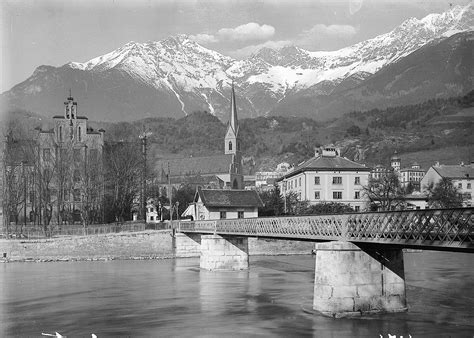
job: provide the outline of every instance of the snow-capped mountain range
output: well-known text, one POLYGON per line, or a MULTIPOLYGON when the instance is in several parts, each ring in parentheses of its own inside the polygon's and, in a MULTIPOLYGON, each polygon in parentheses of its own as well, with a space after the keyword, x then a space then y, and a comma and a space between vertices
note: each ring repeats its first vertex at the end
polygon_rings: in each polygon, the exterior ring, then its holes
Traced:
MULTIPOLYGON (((315 118, 327 118, 355 108, 365 107, 366 102, 384 105, 379 92, 357 98, 365 104, 348 103, 354 107, 339 107, 334 111, 334 96, 346 95, 379 72, 391 65, 402 63, 413 52, 439 44, 455 34, 474 30, 474 13, 472 4, 464 7, 457 6, 442 14, 431 14, 420 20, 413 18, 407 20, 390 32, 336 51, 324 52, 311 52, 295 46, 289 46, 278 49, 264 48, 244 60, 236 60, 201 46, 183 34, 159 41, 143 43, 130 42, 116 50, 83 63, 71 62, 61 67, 39 66, 30 78, 2 94, 2 100, 6 100, 9 105, 53 115, 62 110, 61 103, 68 88, 72 88, 73 95, 86 115, 95 120, 129 120, 150 116, 181 116, 196 110, 207 110, 221 118, 228 111, 230 82, 235 82, 241 116, 255 116, 269 114, 309 115, 315 118), (298 102, 310 99, 317 107, 306 107, 300 111, 298 102)), ((472 89, 474 80, 469 68, 462 85, 455 83, 441 90, 447 96, 460 94, 464 91, 472 89)), ((450 44, 453 50, 472 45, 472 34, 463 33, 457 44, 450 44)), ((460 55, 462 66, 469 67, 468 55, 460 55)), ((404 74, 390 74, 395 78, 404 74)), ((398 94, 402 100, 404 94, 398 94)))

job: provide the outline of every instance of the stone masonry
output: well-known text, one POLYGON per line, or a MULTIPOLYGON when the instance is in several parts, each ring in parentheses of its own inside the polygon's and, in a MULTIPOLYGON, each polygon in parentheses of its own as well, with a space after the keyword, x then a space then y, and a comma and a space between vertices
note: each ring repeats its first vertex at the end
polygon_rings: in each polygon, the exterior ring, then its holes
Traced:
POLYGON ((316 248, 315 277, 313 306, 315 310, 334 317, 338 317, 350 314, 358 314, 378 312, 397 312, 406 310, 406 302, 403 254, 401 249, 373 247, 368 246, 360 247, 348 242, 330 242, 326 243, 317 243, 316 248))
POLYGON ((203 235, 201 238, 201 245, 200 268, 208 270, 246 270, 249 266, 248 243, 248 238, 238 237, 225 237, 217 235, 203 235))
POLYGON ((175 233, 175 253, 176 257, 199 257, 201 250, 201 234, 191 234, 175 233))

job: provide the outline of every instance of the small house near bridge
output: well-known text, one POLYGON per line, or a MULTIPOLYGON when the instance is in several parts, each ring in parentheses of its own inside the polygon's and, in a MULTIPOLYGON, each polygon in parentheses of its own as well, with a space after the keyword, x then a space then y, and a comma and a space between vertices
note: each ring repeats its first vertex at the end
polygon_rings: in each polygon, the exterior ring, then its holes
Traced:
POLYGON ((195 195, 193 203, 191 203, 182 215, 183 218, 191 216, 193 220, 207 220, 226 219, 249 218, 258 217, 258 208, 263 207, 263 203, 256 191, 250 190, 232 190, 206 189, 198 188, 195 195))

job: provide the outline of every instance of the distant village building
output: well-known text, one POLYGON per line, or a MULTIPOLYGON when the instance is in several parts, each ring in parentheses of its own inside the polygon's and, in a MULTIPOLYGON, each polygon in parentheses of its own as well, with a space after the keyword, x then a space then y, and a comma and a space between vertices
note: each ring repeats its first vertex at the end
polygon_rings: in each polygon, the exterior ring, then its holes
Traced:
POLYGON ((316 152, 314 157, 295 167, 295 169, 278 180, 278 184, 282 194, 295 193, 299 199, 308 201, 312 204, 324 202, 336 202, 346 204, 352 207, 356 211, 365 210, 367 202, 363 192, 363 187, 367 185, 371 169, 363 165, 340 156, 340 150, 333 146, 328 146, 320 149, 316 152))
POLYGON ((423 192, 427 192, 427 187, 431 184, 436 184, 443 178, 447 178, 451 179, 453 184, 464 197, 465 199, 464 206, 469 207, 474 205, 473 193, 474 163, 467 165, 463 163, 457 165, 441 165, 437 163, 429 168, 421 181, 421 188, 423 192))
POLYGON ((97 132, 87 125, 87 117, 78 115, 77 103, 70 95, 64 103, 64 115, 53 116, 54 127, 48 130, 36 129, 36 136, 30 140, 15 140, 11 135, 7 138, 5 162, 6 162, 6 180, 5 184, 11 188, 4 200, 4 210, 9 210, 6 218, 9 223, 38 224, 69 224, 75 222, 93 223, 102 221, 103 211, 103 199, 104 195, 102 157, 104 141, 104 130, 100 128, 97 132), (23 191, 23 202, 15 200, 15 179, 23 191))
POLYGON ((420 191, 420 183, 426 172, 425 170, 421 168, 419 164, 415 162, 409 167, 400 169, 399 174, 400 183, 402 187, 406 188, 411 185, 412 190, 416 191, 420 191))
POLYGON ((287 162, 283 162, 278 164, 275 171, 259 171, 255 173, 255 188, 259 189, 263 189, 267 188, 272 189, 277 180, 292 170, 292 167, 287 162))
POLYGON ((202 157, 173 158, 157 161, 156 167, 159 173, 158 182, 165 192, 169 183, 173 188, 177 189, 183 184, 187 183, 196 186, 208 188, 233 189, 244 189, 244 178, 242 166, 242 153, 236 102, 234 88, 232 83, 231 92, 230 116, 226 134, 223 141, 224 145, 224 151, 222 155, 202 157))
POLYGON ((428 198, 426 194, 422 192, 416 191, 414 192, 403 196, 403 210, 415 210, 426 209, 428 205, 428 198))
POLYGON ((393 172, 393 168, 388 168, 380 164, 379 164, 374 167, 373 167, 371 171, 370 176, 373 179, 379 179, 384 175, 389 174, 387 173, 393 172))
POLYGON ((386 167, 382 165, 377 165, 372 169, 371 174, 372 179, 380 179, 381 176, 393 172, 398 176, 401 187, 406 188, 410 186, 412 191, 420 191, 420 183, 426 171, 420 167, 420 165, 416 162, 409 167, 402 168, 402 161, 399 155, 395 151, 395 153, 390 159, 390 167, 386 167))
POLYGON ((264 206, 257 192, 253 190, 233 190, 211 189, 206 189, 198 188, 193 203, 189 205, 185 212, 180 216, 185 217, 189 216, 194 220, 206 220, 227 219, 250 218, 258 217, 258 208, 264 206))

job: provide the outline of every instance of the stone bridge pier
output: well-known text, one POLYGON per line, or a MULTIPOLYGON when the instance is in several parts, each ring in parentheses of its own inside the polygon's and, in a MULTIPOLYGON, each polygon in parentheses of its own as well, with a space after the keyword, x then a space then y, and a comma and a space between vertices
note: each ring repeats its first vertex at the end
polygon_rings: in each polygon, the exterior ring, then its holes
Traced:
POLYGON ((401 249, 386 246, 358 245, 348 242, 327 242, 316 244, 315 280, 314 287, 313 309, 330 316, 337 317, 348 315, 383 312, 395 312, 406 311, 406 298, 403 253, 401 249))
POLYGON ((175 253, 177 257, 196 257, 200 256, 200 268, 207 270, 216 270, 225 271, 246 270, 249 266, 249 258, 248 237, 226 236, 177 233, 175 239, 175 253))

